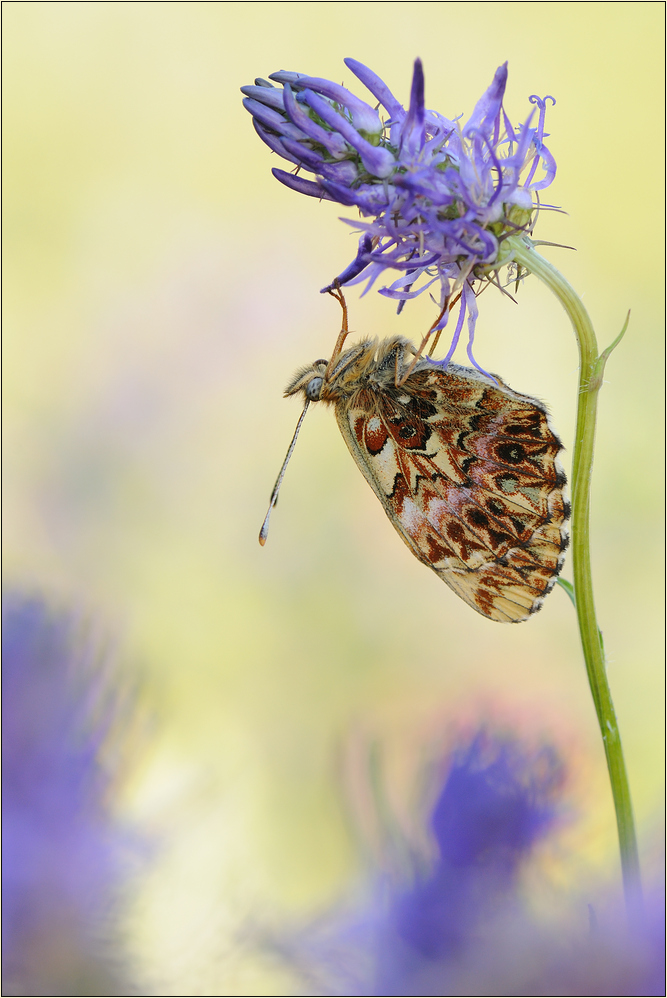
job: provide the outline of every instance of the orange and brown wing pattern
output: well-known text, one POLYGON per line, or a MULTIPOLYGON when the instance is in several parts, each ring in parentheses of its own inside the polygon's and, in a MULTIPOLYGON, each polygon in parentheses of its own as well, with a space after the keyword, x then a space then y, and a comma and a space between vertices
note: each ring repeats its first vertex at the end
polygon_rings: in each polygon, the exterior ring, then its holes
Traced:
POLYGON ((394 387, 390 346, 394 349, 394 369, 402 367, 405 348, 396 341, 384 342, 372 363, 365 355, 363 372, 347 369, 344 393, 332 385, 328 401, 335 402, 338 423, 351 452, 402 538, 420 561, 432 568, 463 600, 486 617, 499 621, 521 621, 539 609, 546 594, 552 589, 562 565, 568 538, 566 524, 570 509, 563 496, 565 477, 557 459, 562 445, 551 428, 546 410, 538 401, 514 392, 498 379, 496 383, 473 370, 450 364, 446 371, 429 360, 421 360, 400 387, 394 387))

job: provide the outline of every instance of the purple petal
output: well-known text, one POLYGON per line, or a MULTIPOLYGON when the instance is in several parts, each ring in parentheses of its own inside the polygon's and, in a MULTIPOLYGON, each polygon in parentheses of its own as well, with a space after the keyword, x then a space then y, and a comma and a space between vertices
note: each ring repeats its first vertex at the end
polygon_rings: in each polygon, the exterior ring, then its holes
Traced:
POLYGON ((503 162, 503 168, 507 175, 509 180, 514 184, 518 183, 519 176, 524 167, 528 152, 533 141, 534 129, 530 129, 530 123, 534 115, 532 110, 525 123, 520 126, 514 139, 516 142, 516 149, 512 155, 505 158, 503 162))
POLYGON ((388 177, 396 166, 394 156, 388 150, 378 146, 374 146, 361 136, 350 122, 334 109, 330 103, 314 91, 305 90, 305 100, 322 119, 345 138, 347 142, 359 152, 364 166, 371 174, 381 178, 388 177))
POLYGON ((542 160, 545 171, 545 175, 541 181, 531 183, 528 189, 533 190, 540 190, 549 186, 552 182, 556 173, 556 163, 554 158, 546 146, 542 145, 540 152, 540 157, 542 160))
MULTIPOLYGON (((459 314, 456 326, 452 338, 450 346, 444 359, 437 363, 446 369, 457 347, 462 329, 464 320, 466 313, 466 299, 464 294, 461 298, 459 314)), ((449 309, 445 318, 447 321, 449 317, 449 309)))
POLYGON ((383 271, 384 267, 371 263, 353 279, 348 279, 347 286, 351 286, 366 281, 366 285, 360 297, 364 297, 372 288, 383 271))
POLYGON ((318 172, 324 161, 321 154, 313 150, 307 145, 301 142, 295 142, 287 138, 281 142, 284 142, 284 146, 292 155, 297 163, 312 172, 318 172))
POLYGON ((433 176, 433 171, 425 170, 416 173, 396 174, 392 179, 392 183, 398 188, 402 188, 408 190, 413 194, 419 194, 431 198, 434 204, 443 205, 447 205, 453 203, 454 199, 449 191, 439 196, 433 185, 438 178, 433 176))
POLYGON ((280 133, 295 139, 303 138, 303 134, 298 128, 275 111, 253 99, 245 98, 242 103, 247 110, 264 125, 280 133))
MULTIPOLYGON (((333 182, 323 180, 323 184, 331 194, 334 200, 346 205, 355 205, 368 214, 377 214, 386 208, 389 202, 383 187, 379 185, 363 185, 359 188, 347 189, 333 182)), ((357 226, 363 225, 358 221, 351 223, 357 226)))
MULTIPOLYGON (((432 265, 438 261, 440 254, 433 254, 426 257, 414 257, 408 260, 403 260, 393 259, 390 264, 393 269, 404 270, 424 269, 432 265)), ((375 262, 385 262, 386 258, 382 254, 372 253, 369 258, 375 262)))
POLYGON ((364 102, 342 86, 321 78, 313 77, 303 77, 299 82, 310 90, 320 94, 344 106, 351 114, 353 126, 356 130, 369 135, 380 135, 382 131, 382 125, 377 111, 364 102))
POLYGON ((402 106, 396 99, 383 81, 373 72, 364 65, 353 58, 345 58, 344 61, 346 65, 357 77, 385 108, 394 119, 405 117, 405 112, 402 106))
POLYGON ((533 138, 536 154, 529 174, 525 181, 525 186, 530 189, 540 189, 547 186, 553 181, 556 170, 555 160, 543 144, 546 107, 546 101, 550 99, 554 105, 556 100, 548 94, 544 99, 532 94, 530 102, 536 104, 539 109, 539 119, 537 128, 533 138), (540 159, 544 159, 545 177, 537 184, 531 183, 540 159))
POLYGON ((466 350, 468 358, 475 369, 497 384, 497 379, 491 374, 483 369, 477 362, 474 357, 472 350, 477 319, 478 317, 478 308, 475 294, 466 280, 464 288, 463 295, 466 300, 466 306, 468 314, 468 342, 466 350))
POLYGON ((275 152, 282 157, 298 165, 300 164, 300 161, 287 152, 279 136, 266 129, 253 117, 252 121, 255 129, 260 138, 275 152))
POLYGON ((326 179, 342 185, 351 185, 358 179, 358 170, 354 163, 350 161, 343 161, 336 163, 324 163, 318 171, 321 176, 326 179))
POLYGON ((241 92, 247 97, 257 100, 258 102, 279 112, 283 113, 285 109, 283 98, 283 91, 273 87, 269 88, 258 86, 245 86, 240 88, 241 92))
POLYGON ((493 193, 487 204, 487 208, 491 206, 496 201, 502 190, 503 184, 503 170, 494 150, 493 144, 491 143, 486 135, 482 135, 483 140, 487 147, 489 155, 493 163, 493 167, 498 175, 493 193))
POLYGON ((496 118, 501 106, 506 86, 508 73, 507 68, 507 61, 497 69, 491 84, 485 93, 476 104, 474 111, 463 130, 463 135, 468 135, 472 131, 488 129, 496 118))
POLYGON ((411 292, 406 290, 393 291, 389 288, 382 288, 378 290, 380 294, 391 299, 403 301, 413 299, 418 297, 429 287, 439 279, 439 275, 436 275, 425 285, 416 291, 411 292))
POLYGON ((294 97, 290 84, 286 83, 284 89, 284 97, 285 109, 295 126, 299 127, 302 132, 314 141, 321 145, 336 159, 346 155, 349 148, 342 136, 337 133, 326 130, 312 119, 307 111, 294 97))
POLYGON ((272 173, 276 179, 289 188, 303 194, 321 199, 336 200, 329 196, 327 192, 317 183, 276 168, 272 168, 272 173))
POLYGON ((326 293, 333 289, 337 284, 343 285, 355 278, 364 270, 368 263, 368 255, 372 248, 373 240, 367 233, 360 238, 357 256, 348 266, 330 285, 322 289, 320 293, 326 293))
POLYGON ((357 169, 353 162, 347 161, 332 163, 325 162, 320 154, 301 143, 294 142, 289 139, 283 139, 282 143, 285 149, 295 157, 294 161, 299 163, 309 170, 337 183, 350 186, 357 178, 357 169))
POLYGON ((408 292, 410 289, 410 285, 415 283, 421 272, 418 274, 418 268, 415 268, 404 273, 389 286, 389 290, 406 289, 408 292))
POLYGON ((294 90, 300 90, 304 89, 302 85, 299 82, 305 74, 288 71, 280 71, 269 75, 269 79, 279 83, 283 85, 287 83, 291 85, 294 90))
POLYGON ((425 138, 424 123, 424 77, 422 64, 420 59, 415 59, 409 110, 403 126, 401 146, 409 155, 420 151, 423 147, 425 138))

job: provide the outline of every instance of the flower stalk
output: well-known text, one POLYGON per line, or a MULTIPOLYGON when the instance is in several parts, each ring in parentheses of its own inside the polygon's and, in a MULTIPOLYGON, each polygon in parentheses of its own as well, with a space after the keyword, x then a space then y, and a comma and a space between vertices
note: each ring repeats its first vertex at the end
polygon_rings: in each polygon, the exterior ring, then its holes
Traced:
POLYGON ((572 493, 572 557, 574 581, 574 599, 585 664, 606 756, 617 823, 626 906, 631 923, 636 923, 640 916, 642 901, 638 851, 629 786, 618 725, 607 678, 603 642, 596 618, 592 581, 590 550, 590 491, 598 397, 606 361, 626 331, 629 315, 617 339, 599 355, 594 329, 582 301, 562 274, 536 251, 528 237, 518 236, 509 238, 514 261, 540 279, 554 294, 568 314, 577 340, 580 364, 578 403, 571 483, 572 493))

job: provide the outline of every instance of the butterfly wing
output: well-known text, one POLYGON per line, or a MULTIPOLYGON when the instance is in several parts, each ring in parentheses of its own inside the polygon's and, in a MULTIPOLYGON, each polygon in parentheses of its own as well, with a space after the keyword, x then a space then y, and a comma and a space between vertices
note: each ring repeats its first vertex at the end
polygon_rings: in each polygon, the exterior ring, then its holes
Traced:
POLYGON ((366 386, 336 405, 337 421, 348 447, 401 537, 419 560, 430 567, 469 605, 491 620, 513 622, 524 620, 539 608, 555 581, 562 565, 567 539, 566 521, 570 510, 562 495, 566 480, 557 458, 562 445, 551 428, 546 410, 538 401, 514 392, 499 380, 497 385, 471 369, 450 365, 446 371, 426 359, 419 364, 400 388, 366 386))

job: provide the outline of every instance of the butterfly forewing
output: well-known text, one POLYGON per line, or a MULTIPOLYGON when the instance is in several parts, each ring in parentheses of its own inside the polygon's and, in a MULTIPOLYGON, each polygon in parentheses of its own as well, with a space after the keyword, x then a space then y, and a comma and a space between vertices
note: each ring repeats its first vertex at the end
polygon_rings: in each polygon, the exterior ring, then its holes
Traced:
MULTIPOLYGON (((337 421, 349 449, 401 537, 419 560, 433 569, 465 602, 488 618, 499 621, 521 621, 537 610, 554 584, 561 567, 567 540, 566 521, 570 511, 563 497, 565 478, 557 459, 561 444, 551 428, 545 408, 538 401, 514 392, 497 378, 496 383, 475 371, 452 364, 445 370, 430 359, 421 359, 399 388, 396 384, 415 350, 407 341, 398 339, 360 344, 342 354, 330 381, 323 383, 319 399, 335 405, 337 421)), ((307 387, 307 369, 290 386, 288 394, 307 387)))

